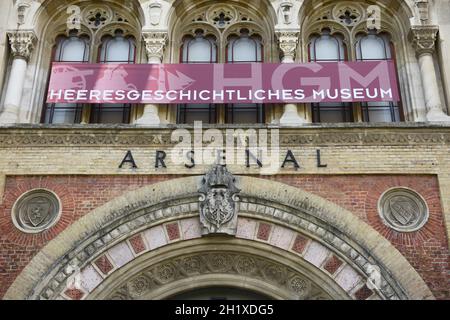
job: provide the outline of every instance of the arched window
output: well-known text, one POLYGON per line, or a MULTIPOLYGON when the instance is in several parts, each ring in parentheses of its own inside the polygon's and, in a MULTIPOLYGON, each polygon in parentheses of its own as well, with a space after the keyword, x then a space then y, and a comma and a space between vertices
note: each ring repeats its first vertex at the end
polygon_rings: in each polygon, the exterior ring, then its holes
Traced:
MULTIPOLYGON (((371 30, 368 35, 361 35, 357 37, 356 48, 356 56, 358 61, 383 60, 388 60, 393 59, 393 48, 391 45, 388 35, 384 34, 378 35, 375 30, 371 30)), ((401 120, 400 115, 400 109, 398 104, 391 102, 368 102, 366 103, 362 103, 362 107, 363 121, 368 122, 397 122, 401 120)))
MULTIPOLYGON (((190 36, 183 39, 181 63, 213 63, 217 62, 217 47, 215 37, 208 35, 206 37, 203 30, 197 30, 195 37, 190 36)), ((217 109, 215 104, 184 104, 178 106, 177 115, 177 123, 184 123, 182 124, 192 123, 195 121, 201 121, 205 123, 215 123, 217 120, 217 109)))
POLYGON ((131 37, 124 37, 123 31, 117 30, 114 37, 108 36, 103 38, 99 62, 104 63, 135 63, 135 40, 131 37))
MULTIPOLYGON (((110 63, 131 64, 135 62, 135 58, 136 48, 134 38, 130 37, 125 37, 122 30, 116 30, 114 37, 108 36, 103 38, 100 49, 99 62, 102 63, 110 63)), ((90 123, 129 123, 131 110, 131 105, 127 104, 94 104, 92 106, 90 123)))
MULTIPOLYGON (((261 62, 263 61, 263 47, 261 38, 258 36, 250 36, 248 29, 242 29, 239 35, 233 35, 228 40, 226 63, 238 63, 261 62)), ((263 104, 228 104, 226 107, 226 112, 225 117, 226 123, 235 124, 246 124, 263 123, 265 120, 265 108, 263 104)))
MULTIPOLYGON (((56 42, 56 46, 52 60, 54 62, 82 63, 89 61, 89 38, 86 36, 79 36, 77 31, 76 30, 69 32, 69 37, 63 36, 57 38, 56 42)), ((45 104, 42 120, 43 123, 52 124, 72 124, 81 122, 82 110, 82 104, 64 103, 45 104)))
MULTIPOLYGON (((332 35, 330 29, 324 29, 320 35, 313 36, 309 44, 309 53, 310 61, 322 62, 331 61, 344 61, 348 59, 343 37, 340 35, 332 35)), ((331 123, 348 122, 353 121, 352 105, 349 103, 314 103, 312 106, 313 122, 331 123)))
POLYGON ((233 36, 229 38, 227 54, 227 63, 246 62, 262 62, 263 58, 263 50, 262 43, 260 37, 254 36, 250 36, 248 29, 242 29, 239 36, 233 36))
POLYGON ((183 42, 182 55, 182 63, 213 63, 217 62, 217 48, 214 36, 204 36, 204 32, 201 30, 196 30, 196 37, 186 37, 183 42))
POLYGON ((324 29, 321 35, 317 35, 312 38, 310 44, 310 61, 342 61, 346 60, 346 53, 345 46, 343 41, 343 37, 339 35, 331 35, 331 31, 328 29, 324 29))

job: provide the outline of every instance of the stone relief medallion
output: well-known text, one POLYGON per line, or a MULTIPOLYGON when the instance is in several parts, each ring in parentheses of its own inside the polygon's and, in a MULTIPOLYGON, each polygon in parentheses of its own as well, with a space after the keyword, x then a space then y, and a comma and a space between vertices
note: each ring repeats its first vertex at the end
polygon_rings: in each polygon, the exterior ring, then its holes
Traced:
POLYGON ((391 228, 400 232, 413 232, 418 230, 423 227, 428 220, 429 216, 429 213, 427 205, 425 201, 419 194, 412 190, 405 188, 395 188, 386 191, 381 197, 378 204, 378 211, 384 223, 391 228))
POLYGON ((15 202, 12 212, 12 217, 14 225, 20 230, 26 233, 39 233, 55 225, 59 218, 61 211, 61 206, 60 201, 54 193, 48 190, 42 189, 36 189, 25 193, 15 202))

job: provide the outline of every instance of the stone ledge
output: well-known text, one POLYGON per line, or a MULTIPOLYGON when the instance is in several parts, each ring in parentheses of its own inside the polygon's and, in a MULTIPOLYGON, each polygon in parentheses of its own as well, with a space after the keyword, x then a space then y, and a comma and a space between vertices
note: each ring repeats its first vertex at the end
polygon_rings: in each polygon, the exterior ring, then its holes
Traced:
MULTIPOLYGON (((320 124, 312 123, 308 123, 298 127, 286 127, 275 124, 203 124, 202 127, 206 129, 214 128, 215 129, 279 129, 283 131, 293 131, 305 129, 395 129, 418 128, 436 129, 439 128, 450 129, 450 123, 442 122, 412 122, 390 123, 369 123, 359 122, 357 123, 326 123, 320 124)), ((17 130, 26 129, 41 129, 80 130, 78 129, 87 130, 150 130, 152 131, 172 129, 193 129, 195 126, 188 124, 162 124, 158 126, 151 126, 128 124, 50 124, 0 124, 0 131, 7 129, 13 129, 17 130)))

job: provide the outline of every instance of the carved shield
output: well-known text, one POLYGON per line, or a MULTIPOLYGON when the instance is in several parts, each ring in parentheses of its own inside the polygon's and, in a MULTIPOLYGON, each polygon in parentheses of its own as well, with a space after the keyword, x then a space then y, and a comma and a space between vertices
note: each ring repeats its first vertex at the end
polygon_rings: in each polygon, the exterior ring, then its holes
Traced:
POLYGON ((159 24, 160 22, 162 11, 161 5, 156 3, 155 4, 151 4, 149 8, 149 13, 150 23, 155 26, 159 24))
POLYGON ((412 202, 407 199, 403 200, 404 199, 391 199, 389 203, 390 208, 392 217, 400 224, 404 226, 408 225, 416 219, 416 214, 417 208, 415 208, 412 202))
POLYGON ((217 228, 219 229, 222 225, 227 223, 233 218, 234 214, 234 203, 231 198, 231 196, 227 189, 213 189, 208 192, 206 197, 206 201, 203 206, 203 213, 206 220, 217 228))
POLYGON ((51 204, 47 199, 40 197, 38 198, 32 199, 29 203, 26 209, 27 216, 31 224, 35 227, 36 227, 42 224, 51 213, 51 204))

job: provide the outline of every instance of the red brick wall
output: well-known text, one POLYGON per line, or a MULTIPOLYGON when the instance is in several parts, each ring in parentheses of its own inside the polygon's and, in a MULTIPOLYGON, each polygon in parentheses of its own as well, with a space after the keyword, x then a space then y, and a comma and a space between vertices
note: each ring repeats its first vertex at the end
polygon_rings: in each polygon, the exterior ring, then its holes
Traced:
MULTIPOLYGON (((309 176, 304 175, 292 176, 280 176, 266 178, 283 182, 323 197, 349 210, 371 225, 391 242, 409 261, 427 283, 437 298, 450 300, 449 275, 450 270, 448 242, 446 236, 439 195, 439 189, 436 176, 309 176), (398 186, 410 187, 420 193, 426 200, 430 210, 430 218, 425 227, 414 233, 398 233, 386 227, 377 214, 377 202, 380 196, 386 189, 398 186)), ((176 177, 163 175, 159 176, 89 176, 7 177, 3 202, 0 206, 0 296, 1 298, 16 277, 38 251, 49 241, 75 221, 97 207, 126 192, 151 184, 176 177), (16 199, 23 193, 34 188, 47 188, 57 193, 63 204, 61 220, 53 228, 37 235, 24 234, 15 228, 11 220, 11 209, 16 199)))

